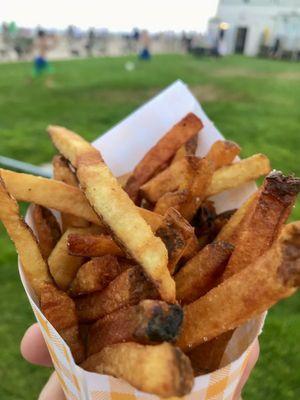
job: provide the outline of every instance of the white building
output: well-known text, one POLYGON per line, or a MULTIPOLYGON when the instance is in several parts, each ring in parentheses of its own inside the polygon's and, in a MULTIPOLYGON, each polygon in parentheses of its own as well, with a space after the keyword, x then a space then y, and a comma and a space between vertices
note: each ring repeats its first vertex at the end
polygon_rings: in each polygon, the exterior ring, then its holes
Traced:
POLYGON ((239 53, 249 55, 256 55, 261 45, 273 46, 278 38, 285 50, 300 51, 300 0, 220 0, 217 12, 216 17, 210 20, 208 29, 210 36, 217 37, 220 27, 226 28, 224 39, 228 53, 239 53))

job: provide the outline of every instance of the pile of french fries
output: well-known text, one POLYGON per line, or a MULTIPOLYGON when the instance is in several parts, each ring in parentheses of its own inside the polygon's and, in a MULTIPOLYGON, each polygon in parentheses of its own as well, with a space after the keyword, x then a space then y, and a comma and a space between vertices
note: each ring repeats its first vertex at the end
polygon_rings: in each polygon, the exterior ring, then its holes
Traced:
POLYGON ((239 162, 240 147, 232 142, 220 140, 215 142, 205 157, 200 158, 195 155, 198 137, 203 123, 191 112, 167 132, 128 175, 117 178, 113 176, 98 150, 78 135, 62 127, 50 126, 47 131, 59 154, 53 158, 54 180, 0 169, 0 217, 19 254, 25 274, 38 299, 42 312, 69 346, 76 362, 87 370, 124 379, 138 389, 164 397, 183 396, 192 391, 194 376, 218 369, 227 344, 236 328, 269 308, 280 300, 293 294, 300 285, 300 222, 285 224, 300 190, 300 179, 271 170, 268 158, 260 153, 239 162), (264 183, 239 209, 217 214, 210 197, 253 180, 265 175, 264 183), (20 215, 17 200, 32 203, 35 236, 20 215), (58 210, 60 217, 54 215, 50 209, 58 210))

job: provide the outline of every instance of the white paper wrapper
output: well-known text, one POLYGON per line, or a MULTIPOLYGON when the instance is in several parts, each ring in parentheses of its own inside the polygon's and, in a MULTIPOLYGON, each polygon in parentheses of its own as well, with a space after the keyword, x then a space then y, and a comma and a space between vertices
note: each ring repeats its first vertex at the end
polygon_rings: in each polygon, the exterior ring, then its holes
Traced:
MULTIPOLYGON (((198 102, 183 82, 177 81, 94 142, 95 146, 100 149, 104 159, 114 174, 118 176, 131 171, 144 154, 176 123, 189 112, 193 112, 200 117, 204 125, 200 135, 197 155, 202 156, 206 154, 213 142, 223 137, 206 115, 198 102)), ((130 400, 139 399, 158 400, 157 396, 147 394, 136 390, 124 381, 107 376, 86 372, 75 364, 69 348, 39 310, 35 297, 24 276, 21 265, 19 264, 20 275, 25 289, 48 346, 54 365, 66 396, 68 400, 130 400)), ((192 393, 184 398, 187 400, 231 400, 237 385, 245 367, 254 340, 260 333, 263 325, 264 315, 237 329, 231 339, 226 350, 221 363, 224 367, 212 373, 197 377, 192 393)), ((239 207, 247 197, 255 191, 256 187, 254 183, 250 183, 236 189, 227 191, 213 198, 218 212, 239 207)), ((30 208, 26 220, 32 226, 30 208)))

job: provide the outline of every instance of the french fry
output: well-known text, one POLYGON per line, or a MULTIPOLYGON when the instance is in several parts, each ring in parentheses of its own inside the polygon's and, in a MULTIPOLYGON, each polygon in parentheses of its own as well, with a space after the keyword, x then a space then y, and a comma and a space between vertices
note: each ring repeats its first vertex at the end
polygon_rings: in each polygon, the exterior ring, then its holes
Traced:
POLYGON ((241 185, 250 181, 255 180, 261 176, 265 175, 269 173, 271 169, 269 160, 265 155, 261 154, 257 154, 250 157, 228 166, 225 166, 215 171, 213 175, 211 183, 207 191, 207 197, 215 195, 226 190, 241 186, 241 185))
POLYGON ((121 187, 125 187, 128 180, 131 175, 131 172, 127 173, 121 176, 117 177, 118 182, 121 187))
POLYGON ((171 159, 179 148, 201 130, 203 126, 202 123, 198 117, 192 113, 189 113, 159 140, 155 146, 151 148, 137 165, 134 170, 132 175, 128 180, 125 189, 131 198, 136 201, 140 187, 146 182, 153 177, 162 164, 163 164, 171 159))
POLYGON ((188 190, 177 190, 179 191, 165 193, 157 202, 154 209, 154 213, 156 214, 165 215, 165 213, 170 209, 168 208, 180 209, 180 206, 186 202, 188 198, 189 192, 188 194, 188 190))
POLYGON ((222 240, 223 241, 228 241, 234 245, 238 237, 238 233, 241 223, 244 218, 249 212, 258 195, 258 191, 257 191, 247 199, 241 206, 231 217, 228 222, 224 225, 218 234, 215 240, 218 241, 222 240))
POLYGON ((284 227, 279 238, 268 251, 241 271, 233 275, 218 286, 199 299, 184 308, 184 316, 183 327, 177 345, 184 351, 190 351, 197 346, 214 338, 240 325, 263 312, 282 299, 290 296, 296 291, 300 284, 300 222, 295 222, 284 227))
POLYGON ((178 149, 175 155, 172 160, 172 164, 185 157, 186 156, 191 156, 195 155, 197 149, 198 143, 198 134, 196 134, 183 145, 178 149))
POLYGON ((215 170, 227 165, 231 164, 235 158, 240 152, 240 147, 234 142, 226 140, 217 140, 211 147, 205 158, 213 163, 215 170))
POLYGON ((70 348, 73 356, 76 362, 79 363, 83 361, 85 357, 85 349, 79 333, 78 319, 76 314, 74 302, 66 293, 58 289, 52 284, 43 284, 41 292, 40 305, 42 311, 46 318, 50 322, 60 335, 66 342, 70 348))
POLYGON ((129 264, 122 262, 118 262, 117 258, 111 255, 105 255, 105 256, 94 258, 81 266, 78 271, 75 277, 70 286, 69 292, 72 296, 76 296, 102 290, 113 280, 122 272, 129 268, 129 264))
POLYGON ((134 343, 122 343, 108 346, 98 353, 91 356, 81 364, 82 368, 88 371, 96 372, 102 374, 108 374, 125 380, 139 390, 155 394, 161 397, 183 396, 191 391, 194 382, 193 373, 189 359, 177 348, 168 343, 165 343, 154 346, 134 343))
MULTIPOLYGON (((55 155, 52 161, 53 169, 53 175, 55 180, 58 180, 75 187, 78 187, 78 181, 75 173, 71 170, 67 160, 63 157, 59 155, 55 155)), ((89 226, 89 222, 84 219, 79 217, 75 217, 74 215, 62 213, 61 216, 63 232, 65 232, 67 228, 72 227, 85 227, 89 226)))
POLYGON ((229 258, 232 255, 233 247, 230 243, 224 242, 215 242, 208 245, 182 267, 175 277, 177 299, 183 304, 188 304, 194 301, 204 295, 216 285, 225 268, 229 258))
POLYGON ((72 233, 88 233, 92 231, 95 231, 96 227, 91 227, 89 228, 69 228, 62 236, 51 253, 48 259, 48 263, 51 274, 55 282, 59 288, 63 290, 67 290, 69 286, 75 277, 78 270, 84 261, 84 257, 78 257, 70 255, 67 248, 68 236, 72 233))
POLYGON ((80 321, 87 322, 94 321, 124 307, 138 304, 141 300, 148 299, 158 299, 159 295, 154 285, 149 281, 148 281, 140 268, 135 266, 126 270, 111 282, 105 289, 100 292, 97 292, 75 299, 78 317, 79 317, 80 321))
POLYGON ((69 254, 72 255, 84 257, 100 257, 109 254, 115 256, 125 256, 124 252, 117 245, 111 237, 111 236, 103 234, 72 233, 69 233, 67 241, 67 246, 69 254))
POLYGON ((188 196, 185 202, 180 205, 180 213, 189 221, 191 221, 205 197, 207 191, 212 179, 214 170, 213 165, 209 160, 203 158, 198 160, 196 164, 193 178, 188 189, 188 196))
POLYGON ((54 144, 58 149, 72 164, 77 170, 77 176, 83 191, 93 208, 113 234, 114 238, 137 262, 143 269, 145 273, 157 288, 163 300, 170 302, 175 302, 175 284, 171 277, 167 266, 168 262, 167 255, 167 251, 160 238, 155 237, 149 226, 141 216, 133 203, 119 185, 116 179, 105 164, 99 152, 81 137, 65 128, 50 126, 48 131, 54 144), (138 229, 138 235, 135 234, 138 229))
POLYGON ((275 171, 267 176, 257 198, 253 203, 244 219, 239 230, 235 245, 235 249, 232 255, 222 278, 226 279, 236 272, 240 271, 262 254, 269 248, 277 237, 283 225, 286 221, 290 213, 300 189, 300 179, 288 176, 284 176, 281 172, 275 171))
POLYGON ((42 255, 36 239, 28 225, 24 221, 19 212, 19 208, 17 203, 7 190, 0 174, 0 219, 2 222, 15 246, 19 256, 26 276, 31 286, 38 297, 40 297, 41 289, 45 282, 52 282, 52 279, 49 273, 47 264, 42 255))
POLYGON ((221 230, 227 224, 229 220, 236 211, 237 210, 229 210, 224 212, 220 214, 217 214, 214 205, 213 201, 205 200, 201 205, 193 219, 191 223, 195 228, 195 232, 198 238, 199 242, 200 248, 202 248, 206 245, 214 240, 221 230))
MULTIPOLYGON (((0 173, 7 189, 16 200, 33 203, 81 218, 100 226, 104 226, 103 225, 96 213, 92 209, 83 193, 79 188, 73 187, 62 182, 54 180, 22 173, 19 173, 3 169, 0 169, 0 173)), ((150 226, 154 232, 161 223, 163 217, 145 209, 137 208, 141 215, 150 226)))
POLYGON ((202 343, 191 351, 187 353, 192 365, 194 371, 194 375, 196 376, 209 373, 218 370, 224 354, 226 348, 233 334, 234 330, 231 330, 207 342, 202 343))
POLYGON ((173 274, 179 261, 184 254, 184 253, 188 251, 189 245, 197 240, 194 234, 194 230, 192 226, 183 218, 179 212, 172 208, 170 208, 167 212, 164 217, 163 222, 156 232, 156 235, 161 238, 165 245, 168 251, 168 260, 169 258, 168 266, 170 273, 173 274))
POLYGON ((94 354, 99 352, 106 346, 118 343, 127 342, 136 342, 144 344, 150 344, 174 341, 177 336, 182 323, 183 315, 181 307, 177 305, 170 305, 164 302, 155 300, 144 300, 137 305, 114 312, 99 320, 91 326, 88 334, 87 351, 88 355, 94 354))
POLYGON ((42 206, 34 205, 33 212, 32 211, 33 224, 36 232, 39 245, 41 253, 46 261, 59 239, 61 235, 61 230, 59 225, 56 219, 50 210, 42 206))
POLYGON ((157 175, 146 183, 141 187, 141 194, 148 200, 153 203, 157 202, 163 195, 169 192, 173 192, 177 190, 183 190, 188 188, 190 183, 195 175, 195 172, 199 164, 200 159, 194 156, 189 156, 178 160, 177 162, 173 163, 166 169, 157 175))

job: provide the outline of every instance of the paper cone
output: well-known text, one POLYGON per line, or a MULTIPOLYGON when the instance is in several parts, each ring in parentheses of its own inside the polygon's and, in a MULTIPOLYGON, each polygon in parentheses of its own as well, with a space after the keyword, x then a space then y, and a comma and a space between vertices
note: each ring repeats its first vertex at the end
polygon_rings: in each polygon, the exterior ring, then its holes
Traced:
MULTIPOLYGON (((158 141, 163 134, 189 112, 193 112, 201 118, 204 127, 200 134, 197 155, 202 156, 206 154, 212 144, 217 140, 223 137, 206 115, 199 104, 183 82, 177 81, 94 142, 95 147, 101 150, 104 159, 114 174, 118 176, 131 171, 144 154, 158 141)), ((68 400, 130 400, 139 399, 158 400, 157 396, 138 391, 124 381, 109 376, 86 372, 76 365, 68 347, 56 331, 39 310, 34 294, 27 282, 19 262, 20 276, 32 307, 49 349, 55 368, 63 389, 68 400)), ((264 315, 245 324, 236 330, 227 347, 221 363, 224 367, 214 372, 196 378, 194 387, 190 395, 183 397, 187 400, 231 400, 246 365, 255 338, 260 334, 263 325, 264 315)), ((239 188, 227 191, 213 198, 218 212, 239 207, 256 189, 255 183, 248 183, 239 188)), ((26 218, 27 223, 32 227, 31 212, 29 208, 26 218)))

